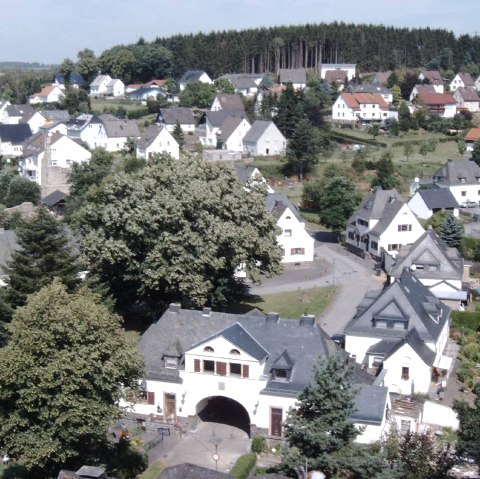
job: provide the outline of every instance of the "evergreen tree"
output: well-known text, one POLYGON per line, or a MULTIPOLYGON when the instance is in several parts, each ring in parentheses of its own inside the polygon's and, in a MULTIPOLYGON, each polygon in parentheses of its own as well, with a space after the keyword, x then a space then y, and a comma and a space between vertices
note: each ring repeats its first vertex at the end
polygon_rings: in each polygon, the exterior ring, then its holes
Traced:
POLYGON ((407 102, 403 101, 401 101, 399 105, 399 116, 398 125, 400 130, 403 131, 408 132, 412 125, 412 120, 410 111, 407 102))
POLYGON ((101 303, 100 297, 83 287, 71 294, 58 278, 30 297, 25 307, 17 309, 8 328, 11 338, 0 354, 0 450, 19 461, 19 465, 26 467, 30 478, 47 479, 57 476, 59 467, 75 468, 98 457, 98 446, 105 444, 109 426, 122 414, 117 402, 124 396, 125 388, 136 387, 142 372, 142 364, 133 339, 125 337, 120 319, 101 303))
POLYGON ((6 207, 11 207, 16 206, 24 202, 30 202, 36 205, 39 203, 41 195, 40 188, 38 184, 27 179, 22 176, 14 175, 8 183, 8 189, 3 199, 6 207))
POLYGON ((312 381, 298 397, 298 406, 289 410, 284 426, 284 435, 292 451, 284 457, 281 467, 286 472, 293 473, 304 466, 306 458, 310 469, 315 469, 323 472, 329 476, 334 475, 342 462, 342 453, 348 448, 359 433, 350 418, 353 413, 356 393, 352 384, 352 369, 345 362, 344 358, 338 353, 327 359, 322 358, 315 368, 312 381))
POLYGON ((172 135, 175 139, 179 145, 180 149, 183 149, 185 141, 184 136, 184 134, 180 124, 178 120, 177 121, 174 130, 173 129, 172 135))
POLYGON ((0 289, 0 323, 9 322, 15 309, 26 304, 27 296, 38 291, 44 286, 52 282, 55 277, 59 278, 70 288, 74 288, 78 283, 79 265, 68 244, 68 240, 65 233, 63 224, 57 220, 44 208, 39 208, 35 216, 31 219, 22 221, 16 229, 17 239, 20 249, 13 254, 5 269, 7 277, 5 287, 0 289))
POLYGON ((292 172, 296 173, 301 181, 303 181, 304 176, 310 172, 313 167, 318 161, 318 155, 320 151, 315 132, 313 127, 308 119, 301 119, 298 123, 296 128, 288 144, 287 155, 287 168, 289 173, 292 172))
POLYGON ((445 242, 448 246, 458 248, 460 247, 463 234, 463 227, 459 221, 450 213, 446 218, 440 230, 439 235, 445 242))
POLYGON ((473 150, 472 153, 471 158, 476 164, 480 166, 480 141, 476 141, 474 144, 473 150))
POLYGON ((395 175, 395 170, 392 159, 392 156, 390 152, 385 152, 382 156, 380 160, 376 164, 376 176, 372 182, 372 187, 378 186, 385 190, 392 189, 398 187, 398 181, 395 175))
POLYGON ((287 139, 290 139, 298 128, 298 124, 301 119, 305 117, 303 96, 303 92, 295 92, 292 85, 288 84, 277 103, 277 113, 274 119, 275 122, 280 131, 285 135, 287 139))

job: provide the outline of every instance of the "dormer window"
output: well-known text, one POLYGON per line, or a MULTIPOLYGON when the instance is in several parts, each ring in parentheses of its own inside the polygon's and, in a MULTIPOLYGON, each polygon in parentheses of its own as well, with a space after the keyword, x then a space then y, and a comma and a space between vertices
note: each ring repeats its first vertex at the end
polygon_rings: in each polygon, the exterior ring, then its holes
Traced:
POLYGON ((281 369, 280 368, 276 369, 273 369, 272 374, 273 379, 279 381, 288 381, 289 379, 289 370, 285 369, 281 369))
POLYGON ((164 356, 164 360, 165 368, 172 369, 176 369, 178 366, 178 358, 173 356, 164 356))
POLYGON ((240 351, 237 349, 232 349, 230 352, 230 354, 235 355, 240 355, 240 351))
POLYGON ((206 346, 203 351, 206 352, 213 353, 214 351, 214 349, 212 347, 208 346, 206 346))

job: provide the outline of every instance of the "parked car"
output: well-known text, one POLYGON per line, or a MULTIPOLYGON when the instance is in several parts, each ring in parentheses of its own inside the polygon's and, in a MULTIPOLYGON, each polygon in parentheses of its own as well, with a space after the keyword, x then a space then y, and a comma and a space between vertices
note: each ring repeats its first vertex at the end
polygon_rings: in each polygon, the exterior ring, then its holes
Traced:
POLYGON ((462 202, 460 206, 463 208, 473 208, 478 207, 478 202, 469 200, 467 201, 462 202))

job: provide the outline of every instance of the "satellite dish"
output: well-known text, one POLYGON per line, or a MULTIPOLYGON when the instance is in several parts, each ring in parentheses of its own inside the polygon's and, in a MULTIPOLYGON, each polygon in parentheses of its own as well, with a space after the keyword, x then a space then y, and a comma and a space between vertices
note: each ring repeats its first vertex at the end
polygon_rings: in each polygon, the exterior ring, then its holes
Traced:
POLYGON ((410 271, 414 272, 416 269, 416 265, 413 264, 412 266, 411 264, 410 271))
POLYGON ((415 183, 419 183, 419 178, 417 177, 414 178, 415 183))

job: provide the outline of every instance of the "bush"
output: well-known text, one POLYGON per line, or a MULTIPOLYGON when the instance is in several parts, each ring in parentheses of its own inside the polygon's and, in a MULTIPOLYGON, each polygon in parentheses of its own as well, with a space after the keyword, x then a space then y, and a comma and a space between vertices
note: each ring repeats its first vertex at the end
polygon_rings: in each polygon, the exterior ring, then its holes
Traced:
POLYGON ((470 312, 452 311, 451 315, 452 321, 451 327, 458 330, 465 331, 480 332, 480 312, 470 312))
POLYGON ((251 448, 252 452, 259 454, 265 451, 267 446, 266 440, 264 436, 255 436, 252 441, 252 445, 251 448))
POLYGON ((230 472, 234 479, 247 479, 251 471, 256 463, 256 453, 250 453, 242 456, 238 459, 233 467, 230 472))
POLYGON ((461 244, 461 248, 462 254, 465 259, 474 260, 480 250, 480 239, 469 237, 463 236, 461 244))

